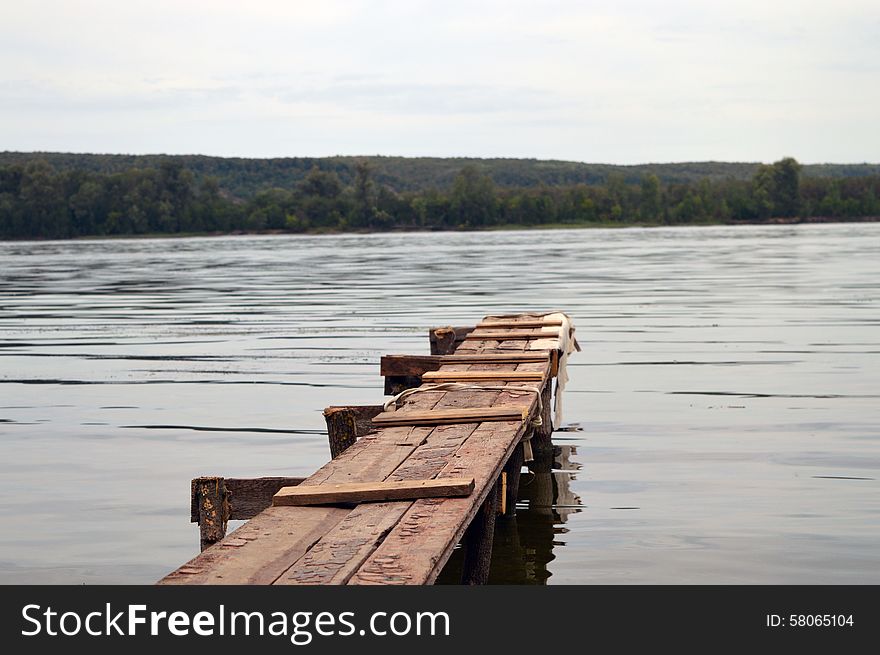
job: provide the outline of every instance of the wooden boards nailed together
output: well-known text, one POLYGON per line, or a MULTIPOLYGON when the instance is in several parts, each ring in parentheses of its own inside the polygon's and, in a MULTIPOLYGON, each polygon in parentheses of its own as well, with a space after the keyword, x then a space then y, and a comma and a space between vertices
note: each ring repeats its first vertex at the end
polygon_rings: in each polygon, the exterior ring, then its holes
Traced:
POLYGON ((463 408, 406 412, 402 411, 384 412, 373 418, 373 427, 424 426, 488 422, 509 421, 521 421, 528 417, 528 409, 517 407, 486 407, 482 408, 463 408))
POLYGON ((279 490, 273 498, 273 506, 298 506, 345 503, 378 502, 436 497, 468 497, 474 490, 475 480, 471 478, 443 478, 439 479, 327 484, 285 487, 279 490))
POLYGON ((516 340, 543 339, 558 339, 559 335, 558 331, 553 332, 551 331, 506 332, 500 331, 478 331, 476 330, 464 336, 465 340, 507 341, 516 340))
POLYGON ((423 382, 452 381, 458 381, 465 382, 477 380, 483 381, 486 380, 502 382, 509 381, 543 381, 544 377, 543 372, 517 371, 449 371, 445 372, 441 370, 425 372, 422 376, 423 382))
POLYGON ((476 329, 494 329, 527 328, 557 327, 562 325, 562 321, 558 319, 545 319, 547 320, 523 321, 484 320, 476 325, 476 329))

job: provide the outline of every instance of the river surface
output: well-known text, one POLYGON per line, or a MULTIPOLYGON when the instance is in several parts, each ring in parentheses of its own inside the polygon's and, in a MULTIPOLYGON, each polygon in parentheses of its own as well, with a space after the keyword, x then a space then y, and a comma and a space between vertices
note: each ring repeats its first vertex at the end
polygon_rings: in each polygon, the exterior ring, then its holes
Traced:
POLYGON ((197 553, 197 528, 189 523, 189 479, 203 474, 236 477, 310 474, 330 458, 321 409, 330 404, 375 404, 383 398, 377 363, 382 353, 427 353, 429 326, 470 324, 488 313, 561 309, 573 316, 584 351, 572 356, 563 430, 553 435, 557 450, 551 472, 525 473, 517 521, 498 528, 492 582, 561 583, 880 583, 880 224, 835 225, 321 236, 278 236, 0 243, 0 583, 151 583, 197 553))

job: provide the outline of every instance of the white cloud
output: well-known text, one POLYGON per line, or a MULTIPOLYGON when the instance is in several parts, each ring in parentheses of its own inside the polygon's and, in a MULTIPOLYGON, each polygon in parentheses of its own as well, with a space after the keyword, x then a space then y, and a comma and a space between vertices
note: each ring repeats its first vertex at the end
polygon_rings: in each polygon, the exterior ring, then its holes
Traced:
POLYGON ((152 1, 19 2, 3 9, 0 38, 0 149, 33 149, 150 152, 204 152, 209 154, 263 156, 382 153, 415 155, 524 156, 619 162, 714 159, 771 160, 790 153, 804 161, 876 161, 880 139, 873 114, 880 98, 880 10, 873 1, 734 1, 714 4, 695 0, 560 2, 380 2, 152 1))

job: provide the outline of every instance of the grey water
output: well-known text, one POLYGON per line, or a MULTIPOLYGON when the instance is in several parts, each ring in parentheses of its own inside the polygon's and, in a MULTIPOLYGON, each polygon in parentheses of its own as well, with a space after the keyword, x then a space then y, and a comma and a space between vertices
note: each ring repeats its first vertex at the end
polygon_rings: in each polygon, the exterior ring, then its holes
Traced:
POLYGON ((244 236, 143 240, 0 243, 0 583, 151 583, 197 553, 197 529, 189 523, 189 479, 198 476, 308 475, 329 459, 321 408, 331 404, 375 404, 383 399, 377 364, 382 353, 426 353, 429 326, 471 323, 488 313, 561 309, 573 316, 583 351, 572 357, 563 424, 551 472, 525 473, 517 520, 499 528, 492 568, 492 582, 563 583, 879 583, 880 569, 880 224, 305 236, 244 236))

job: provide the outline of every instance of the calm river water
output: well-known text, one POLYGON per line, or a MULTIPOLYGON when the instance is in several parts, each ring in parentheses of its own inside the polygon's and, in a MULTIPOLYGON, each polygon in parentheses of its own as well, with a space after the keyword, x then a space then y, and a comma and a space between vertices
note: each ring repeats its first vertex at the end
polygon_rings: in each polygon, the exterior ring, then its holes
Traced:
POLYGON ((572 358, 564 430, 554 435, 557 451, 552 478, 524 474, 519 516, 497 539, 492 581, 567 583, 880 583, 880 224, 604 230, 0 243, 0 583, 151 583, 195 554, 198 530, 189 523, 189 480, 196 476, 309 475, 329 458, 321 409, 330 404, 374 404, 383 398, 377 363, 382 353, 427 353, 427 327, 471 323, 487 313, 563 308, 574 317, 583 351, 572 358))

